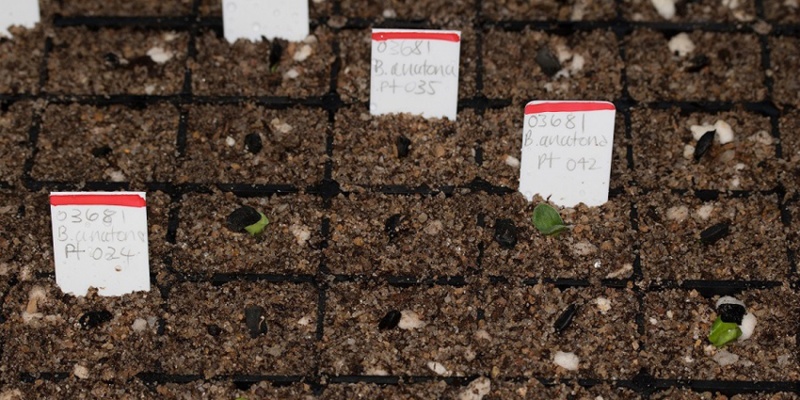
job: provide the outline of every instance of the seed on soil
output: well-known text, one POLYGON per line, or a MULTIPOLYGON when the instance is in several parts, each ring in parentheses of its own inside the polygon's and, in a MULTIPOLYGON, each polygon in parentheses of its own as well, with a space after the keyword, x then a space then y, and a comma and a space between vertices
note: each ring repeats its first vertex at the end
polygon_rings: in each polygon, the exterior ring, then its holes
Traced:
POLYGON ((91 154, 95 157, 98 158, 107 156, 112 153, 112 149, 109 145, 106 145, 102 146, 96 147, 91 150, 91 154))
POLYGON ((109 53, 104 54, 103 58, 108 65, 113 68, 115 68, 119 66, 120 65, 120 61, 119 57, 115 54, 111 52, 107 52, 109 53))
POLYGON ((253 154, 257 154, 262 150, 263 146, 261 136, 257 133, 251 133, 246 136, 244 141, 246 150, 253 154))
POLYGON ((558 59, 551 51, 547 46, 542 46, 537 52, 535 57, 535 61, 540 67, 544 73, 550 77, 554 76, 562 68, 560 63, 558 59))
POLYGON ((264 308, 260 306, 249 306, 245 308, 245 321, 251 338, 255 338, 259 336, 267 333, 266 312, 264 308))
POLYGON ((85 313, 79 318, 79 322, 80 326, 84 329, 89 329, 97 327, 113 319, 113 314, 106 310, 101 310, 97 311, 90 311, 85 313))
POLYGON ((569 327, 575 315, 578 307, 574 304, 570 304, 560 315, 555 321, 553 326, 556 332, 556 333, 560 333, 569 327))
POLYGON ((735 323, 738 325, 740 325, 745 314, 746 310, 744 306, 739 304, 725 303, 726 304, 721 304, 717 307, 717 311, 719 315, 723 322, 728 322, 735 323))
POLYGON ((704 133, 703 135, 698 141, 695 147, 694 155, 694 159, 697 161, 710 149, 713 143, 715 132, 714 130, 704 133))
POLYGON ((268 60, 270 69, 272 71, 276 69, 280 61, 283 51, 284 47, 281 40, 276 39, 272 41, 268 60))
POLYGON ((218 325, 214 324, 210 324, 206 326, 207 333, 212 336, 216 337, 220 335, 222 331, 220 327, 218 325))
POLYGON ((698 54, 691 59, 688 66, 685 69, 686 72, 692 73, 696 73, 702 71, 706 67, 710 65, 710 60, 707 56, 702 54, 698 54))
POLYGON ((390 310, 381 320, 378 325, 379 330, 388 330, 393 329, 398 326, 402 316, 401 312, 397 310, 390 310))
POLYGON ((496 219, 495 224, 495 228, 494 239, 498 242, 501 247, 509 249, 514 247, 517 242, 517 235, 515 223, 510 219, 496 219))
POLYGON ((229 230, 236 232, 244 232, 246 228, 261 221, 263 214, 252 207, 248 206, 242 206, 227 216, 226 223, 229 230))
POLYGON ((398 229, 402 219, 402 216, 399 214, 394 214, 388 218, 385 222, 384 229, 389 238, 389 242, 391 242, 400 234, 398 229))
POLYGON ((700 239, 702 243, 707 244, 713 244, 715 243, 729 234, 729 224, 726 222, 721 222, 710 227, 704 230, 700 234, 700 239))
POLYGON ((401 135, 396 138, 396 143, 397 153, 399 158, 404 158, 408 156, 410 151, 411 140, 406 137, 401 135))

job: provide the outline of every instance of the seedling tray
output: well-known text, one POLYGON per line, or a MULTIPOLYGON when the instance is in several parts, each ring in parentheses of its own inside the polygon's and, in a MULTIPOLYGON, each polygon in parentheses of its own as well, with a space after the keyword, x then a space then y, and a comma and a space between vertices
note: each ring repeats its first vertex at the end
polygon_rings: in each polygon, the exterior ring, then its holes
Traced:
POLYGON ((310 2, 312 55, 302 62, 292 58, 290 45, 271 42, 228 44, 222 36, 221 3, 213 0, 186 0, 169 5, 146 0, 122 3, 42 1, 43 24, 0 43, 0 267, 3 393, 40 397, 385 398, 456 398, 487 379, 492 388, 486 398, 705 398, 712 395, 787 398, 800 396, 797 252, 800 248, 800 80, 800 11, 780 1, 749 0, 732 9, 715 0, 679 1, 675 18, 663 20, 648 1, 424 1, 411 4, 328 0, 310 2), (610 100, 617 108, 609 203, 595 209, 581 206, 561 212, 573 229, 555 238, 539 235, 529 220, 534 207, 516 193, 523 105, 533 99, 610 100), (146 190, 153 290, 117 298, 64 296, 55 284, 47 193, 74 190, 146 190), (369 116, 370 28, 456 29, 462 31, 458 121, 429 121, 413 116, 369 116), (715 362, 705 337, 713 320, 715 299, 722 295, 740 296, 760 319, 753 338, 726 348, 740 359, 727 367, 715 362), (692 142, 689 125, 726 120, 738 136, 731 145, 713 147, 698 161, 684 155, 684 145, 692 142), (540 46, 563 47, 585 58, 585 66, 568 78, 548 77, 533 59, 540 46), (262 210, 272 219, 263 237, 253 237, 225 229, 225 216, 243 204, 262 210), (243 311, 254 306, 264 311, 267 333, 252 338, 243 311), (667 41, 683 32, 698 46, 690 57, 669 54, 667 41), (719 222, 731 225, 729 234, 713 245, 700 242, 699 232, 719 222), (574 352, 582 360, 578 371, 567 371, 551 362, 557 351, 574 352), (425 326, 390 323, 390 313, 416 313, 425 326), (33 322, 23 315, 31 292, 44 291, 33 322), (142 56, 155 45, 174 54, 162 65, 142 56), (244 144, 255 131, 264 147, 248 152, 244 144), (498 240, 497 228, 513 224, 513 239, 498 240))

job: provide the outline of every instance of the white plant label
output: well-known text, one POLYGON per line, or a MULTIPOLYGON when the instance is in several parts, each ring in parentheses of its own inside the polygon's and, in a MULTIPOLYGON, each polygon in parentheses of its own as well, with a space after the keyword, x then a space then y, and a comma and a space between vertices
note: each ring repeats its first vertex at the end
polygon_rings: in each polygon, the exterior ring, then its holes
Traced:
POLYGON ((455 121, 457 112, 461 31, 372 29, 370 99, 370 115, 381 115, 393 113, 409 113, 423 116, 427 118, 447 118, 455 121))
POLYGON ((262 41, 262 36, 269 40, 276 38, 281 38, 291 41, 298 42, 304 40, 309 34, 309 9, 307 0, 223 0, 223 25, 224 35, 228 42, 232 43, 241 38, 253 41, 262 41))
POLYGON ((11 36, 8 30, 10 26, 19 25, 28 28, 33 28, 40 20, 40 12, 38 0, 0 0, 0 36, 11 36))
POLYGON ((612 103, 603 101, 533 101, 526 104, 522 140, 522 153, 519 191, 530 201, 536 193, 560 206, 570 207, 582 202, 589 206, 600 206, 608 200, 615 120, 615 107, 612 103))
POLYGON ((85 295, 90 287, 96 287, 101 296, 118 296, 137 291, 150 291, 148 236, 145 193, 141 192, 52 192, 50 198, 56 281, 63 292, 79 296, 85 295))

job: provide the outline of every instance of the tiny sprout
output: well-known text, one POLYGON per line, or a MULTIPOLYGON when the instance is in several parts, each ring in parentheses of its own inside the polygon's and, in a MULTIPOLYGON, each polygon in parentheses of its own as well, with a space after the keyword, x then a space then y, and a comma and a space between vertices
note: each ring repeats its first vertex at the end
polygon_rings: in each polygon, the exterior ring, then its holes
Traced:
POLYGON ((736 323, 730 322, 723 322, 722 317, 717 317, 717 318, 712 325, 710 334, 709 334, 708 338, 711 343, 718 348, 720 348, 729 342, 737 339, 742 335, 742 331, 736 323))
POLYGON ((269 219, 262 213, 249 206, 242 206, 228 215, 226 221, 228 229, 235 232, 240 232, 245 231, 249 233, 253 236, 260 234, 269 223, 269 219))
POLYGON ((544 235, 556 235, 569 228, 564 223, 557 211, 551 206, 542 202, 536 206, 533 213, 532 220, 535 227, 544 235))

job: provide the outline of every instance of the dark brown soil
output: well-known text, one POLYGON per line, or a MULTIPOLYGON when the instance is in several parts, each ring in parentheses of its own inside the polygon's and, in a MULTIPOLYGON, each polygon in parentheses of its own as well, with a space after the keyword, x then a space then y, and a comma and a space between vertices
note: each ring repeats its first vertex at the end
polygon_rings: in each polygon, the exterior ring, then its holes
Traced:
MULTIPOLYGON (((669 21, 702 22, 725 22, 732 23, 753 22, 756 18, 756 8, 754 0, 747 0, 732 2, 737 4, 732 6, 726 5, 720 1, 712 0, 686 1, 680 0, 675 2, 675 16, 669 21)), ((623 17, 635 21, 665 21, 664 17, 659 14, 650 0, 624 0, 623 17)))
POLYGON ((592 20, 606 20, 613 19, 616 15, 616 9, 612 2, 585 0, 573 0, 565 1, 549 0, 533 2, 518 0, 507 0, 505 1, 487 1, 481 3, 484 16, 494 20, 567 20, 571 21, 592 20))
POLYGON ((0 175, 1 179, 7 182, 12 182, 16 181, 22 176, 25 160, 29 157, 31 152, 29 146, 29 131, 31 124, 31 118, 34 108, 32 103, 26 102, 12 104, 7 110, 0 109, 0 143, 0 175))
POLYGON ((777 38, 770 38, 770 46, 774 60, 771 65, 771 71, 773 72, 774 88, 774 97, 776 102, 781 103, 789 104, 795 107, 800 107, 800 79, 798 79, 796 67, 800 61, 800 43, 797 38, 783 37, 777 38))
POLYGON ((16 94, 23 93, 34 94, 39 92, 39 70, 41 65, 44 48, 44 29, 40 26, 32 30, 16 27, 9 30, 13 36, 13 40, 5 37, 0 38, 0 60, 0 71, 4 71, 0 76, 0 93, 7 93, 16 94))

